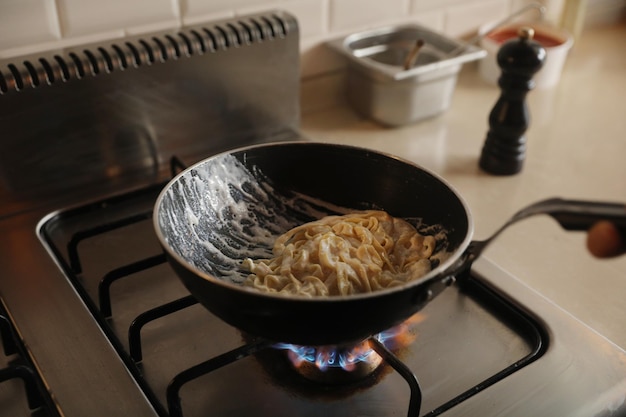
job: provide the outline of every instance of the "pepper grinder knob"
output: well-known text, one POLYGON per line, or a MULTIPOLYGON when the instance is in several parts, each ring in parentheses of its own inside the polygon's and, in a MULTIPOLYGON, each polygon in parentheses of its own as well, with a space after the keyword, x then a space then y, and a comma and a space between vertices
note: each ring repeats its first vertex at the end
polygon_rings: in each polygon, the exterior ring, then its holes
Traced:
POLYGON ((533 40, 534 32, 533 28, 523 27, 518 32, 518 37, 504 43, 499 50, 497 56, 497 62, 502 71, 498 82, 501 92, 500 96, 489 115, 489 130, 481 154, 479 165, 486 172, 497 175, 512 175, 521 171, 525 159, 526 147, 526 139, 525 134, 530 122, 528 107, 525 100, 527 94, 534 86, 533 75, 540 70, 546 60, 546 50, 537 42, 533 40))

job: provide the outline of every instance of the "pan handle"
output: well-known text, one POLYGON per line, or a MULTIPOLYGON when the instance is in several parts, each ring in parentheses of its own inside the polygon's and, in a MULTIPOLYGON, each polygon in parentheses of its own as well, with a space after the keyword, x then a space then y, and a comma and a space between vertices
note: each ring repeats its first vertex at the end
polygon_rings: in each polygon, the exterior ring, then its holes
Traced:
POLYGON ((490 243, 506 229, 511 225, 519 221, 535 215, 544 214, 551 216, 566 230, 575 231, 586 231, 598 221, 605 220, 612 222, 618 229, 622 236, 626 236, 626 204, 622 203, 573 200, 558 198, 552 198, 534 203, 518 211, 494 233, 487 239, 480 241, 472 241, 461 256, 443 272, 439 279, 427 292, 426 303, 440 292, 444 287, 448 286, 463 275, 462 272, 468 269, 490 243))
POLYGON ((490 237, 482 241, 472 241, 461 258, 452 266, 451 270, 457 273, 470 265, 496 237, 511 225, 519 221, 535 215, 544 214, 551 216, 566 230, 581 231, 589 229, 592 225, 601 220, 607 220, 615 224, 622 235, 626 236, 626 204, 622 203, 573 200, 558 198, 551 198, 530 205, 518 211, 490 237))
POLYGON ((580 231, 587 230, 598 221, 605 220, 612 222, 622 233, 626 232, 626 204, 622 203, 599 202, 589 201, 557 199, 545 200, 546 206, 545 213, 553 217, 565 230, 580 231))

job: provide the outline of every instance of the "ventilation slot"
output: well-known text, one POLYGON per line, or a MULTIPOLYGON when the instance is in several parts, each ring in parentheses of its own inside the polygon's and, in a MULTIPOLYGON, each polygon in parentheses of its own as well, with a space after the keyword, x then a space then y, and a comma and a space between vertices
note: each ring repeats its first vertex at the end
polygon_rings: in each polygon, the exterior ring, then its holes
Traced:
POLYGON ((262 14, 218 24, 200 25, 175 32, 159 32, 145 38, 137 37, 130 38, 123 43, 114 43, 106 45, 92 45, 79 49, 70 49, 66 55, 51 55, 40 57, 29 57, 20 64, 0 61, 0 94, 5 94, 11 91, 19 91, 25 88, 41 88, 45 86, 91 76, 95 77, 121 70, 136 68, 145 65, 154 65, 171 60, 177 60, 213 52, 248 46, 255 43, 285 37, 290 29, 289 25, 280 15, 265 15, 262 14))
POLYGON ((170 56, 175 59, 177 59, 181 57, 181 53, 179 45, 177 41, 170 35, 165 35, 165 37, 171 46, 172 47, 170 56))
POLYGON ((208 36, 211 41, 211 43, 214 47, 214 50, 225 49, 226 49, 225 40, 221 37, 216 37, 214 33, 208 29, 203 27, 203 31, 206 36, 208 36))
POLYGON ((134 67, 139 67, 141 64, 141 56, 139 53, 138 49, 130 42, 125 42, 127 43, 125 45, 129 48, 133 62, 134 67))
POLYGON ((31 62, 27 61, 24 61, 23 64, 26 69, 27 69, 30 81, 30 84, 34 87, 38 87, 40 84, 39 75, 38 77, 37 71, 31 62))
POLYGON ((239 22, 246 36, 247 42, 247 43, 251 43, 255 41, 262 40, 259 33, 252 29, 249 25, 242 21, 239 22))
POLYGON ((88 60, 89 67, 91 70, 91 75, 96 75, 100 73, 101 72, 99 62, 98 60, 92 52, 87 49, 83 51, 88 60))
POLYGON ((287 36, 289 30, 286 22, 277 16, 272 16, 272 19, 265 16, 261 16, 260 18, 271 31, 272 35, 271 36, 275 38, 281 38, 287 36))
POLYGON ((44 58, 39 58, 39 62, 44 70, 45 72, 46 80, 48 84, 52 84, 55 82, 56 78, 54 71, 49 62, 44 58))
POLYGON ((3 74, 1 72, 0 74, 0 94, 3 94, 8 92, 8 87, 5 79, 3 74))
POLYGON ((178 33, 178 35, 182 40, 183 41, 182 45, 184 45, 186 52, 186 56, 190 56, 194 55, 196 51, 194 50, 197 49, 193 47, 192 43, 189 38, 185 34, 181 32, 182 33, 178 33))
POLYGON ((255 27, 258 34, 258 39, 261 40, 269 39, 271 37, 271 33, 267 27, 263 25, 262 25, 256 20, 251 18, 250 23, 255 27))
POLYGON ((60 56, 55 54, 54 58, 56 62, 61 70, 62 76, 63 81, 66 81, 70 79, 70 71, 68 66, 64 59, 60 56))
POLYGON ((142 60, 140 56, 140 61, 145 61, 145 63, 149 64, 149 65, 155 62, 154 50, 153 49, 145 40, 141 39, 139 42, 145 52, 144 59, 142 60))
POLYGON ((9 64, 8 67, 13 77, 13 80, 15 84, 15 87, 18 91, 23 89, 24 87, 24 83, 21 75, 19 71, 15 65, 13 64, 9 64))
POLYGON ((237 46, 241 46, 246 43, 250 43, 248 37, 247 41, 243 39, 243 37, 236 27, 232 24, 227 24, 227 28, 230 29, 229 31, 234 38, 236 45, 237 46))
POLYGON ((225 29, 220 26, 215 26, 215 31, 217 31, 221 40, 224 42, 220 42, 224 45, 225 49, 226 49, 230 48, 233 44, 233 40, 229 35, 229 34, 225 29))
POLYGON ((113 62, 110 55, 109 54, 103 47, 98 47, 98 51, 101 55, 103 59, 103 62, 105 66, 105 70, 110 73, 114 70, 114 67, 113 62))
POLYGON ((168 57, 168 53, 167 49, 165 45, 159 38, 155 37, 151 39, 157 46, 157 51, 159 52, 161 61, 166 61, 168 57))
POLYGON ((85 75, 85 71, 82 63, 80 59, 77 55, 77 54, 72 52, 68 54, 74 65, 76 77, 80 79, 84 77, 85 75))
POLYGON ((111 47, 115 53, 115 55, 119 61, 118 60, 120 69, 124 70, 125 69, 129 67, 127 56, 125 52, 116 44, 113 44, 111 47))
POLYGON ((215 46, 213 42, 204 38, 199 32, 195 30, 191 30, 190 32, 193 38, 197 42, 193 42, 198 46, 196 48, 199 53, 211 52, 215 50, 215 46))

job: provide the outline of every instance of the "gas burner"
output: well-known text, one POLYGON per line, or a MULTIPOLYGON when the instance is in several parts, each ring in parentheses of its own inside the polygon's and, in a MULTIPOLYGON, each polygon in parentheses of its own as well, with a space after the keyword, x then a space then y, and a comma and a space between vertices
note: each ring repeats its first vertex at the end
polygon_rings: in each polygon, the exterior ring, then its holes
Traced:
POLYGON ((415 340, 416 336, 413 330, 413 325, 423 321, 424 316, 418 313, 399 325, 378 334, 369 339, 346 345, 306 346, 284 343, 278 343, 273 347, 285 350, 291 365, 299 374, 310 380, 327 384, 343 384, 350 383, 364 379, 376 371, 383 362, 383 358, 377 353, 371 341, 373 339, 379 342, 386 348, 395 352, 407 346, 415 340))
POLYGON ((382 358, 372 348, 368 339, 355 345, 345 346, 323 346, 313 347, 288 344, 279 344, 274 347, 285 350, 290 362, 295 370, 307 379, 328 384, 340 384, 353 382, 364 378, 373 373, 382 363, 382 358))

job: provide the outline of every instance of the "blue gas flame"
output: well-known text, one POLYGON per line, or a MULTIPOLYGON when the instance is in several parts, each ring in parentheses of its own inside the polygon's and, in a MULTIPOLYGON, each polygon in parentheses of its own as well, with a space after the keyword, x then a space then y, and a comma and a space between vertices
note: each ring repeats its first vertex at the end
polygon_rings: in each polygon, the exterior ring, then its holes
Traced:
MULTIPOLYGON (((368 341, 365 341, 353 347, 333 346, 306 346, 284 343, 279 343, 273 346, 278 349, 288 350, 289 356, 296 367, 305 362, 315 364, 320 370, 325 371, 331 368, 342 368, 347 371, 351 371, 359 362, 371 360, 378 360, 378 355, 370 346, 368 341), (374 354, 377 358, 372 357, 374 354)), ((391 342, 398 333, 398 329, 393 329, 374 336, 377 340, 386 345, 391 342)))
MULTIPOLYGON (((294 365, 298 367, 305 362, 316 365, 322 371, 334 368, 342 368, 347 371, 352 371, 358 363, 365 361, 375 363, 382 359, 371 347, 369 340, 366 340, 353 346, 306 346, 283 343, 274 344, 274 348, 287 350, 288 355, 294 365)), ((416 335, 410 328, 424 320, 427 316, 417 313, 404 322, 390 329, 377 334, 374 338, 384 345, 388 349, 393 350, 408 346, 415 339, 416 335)))

